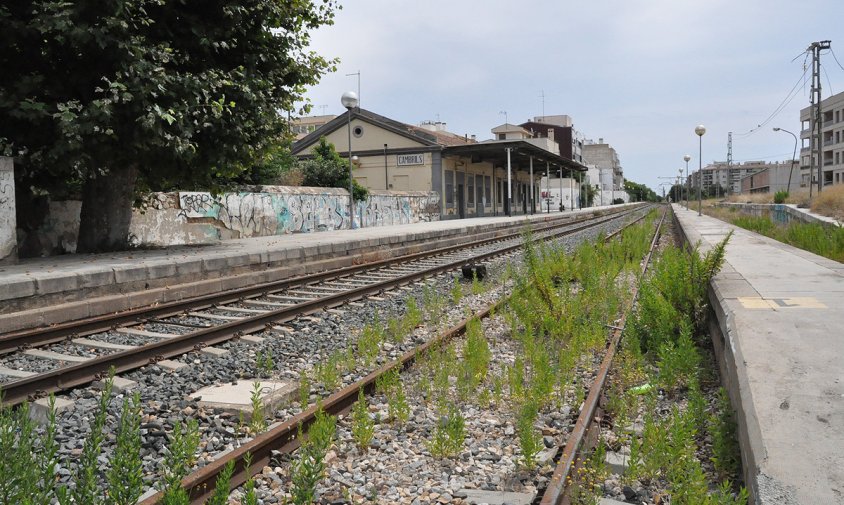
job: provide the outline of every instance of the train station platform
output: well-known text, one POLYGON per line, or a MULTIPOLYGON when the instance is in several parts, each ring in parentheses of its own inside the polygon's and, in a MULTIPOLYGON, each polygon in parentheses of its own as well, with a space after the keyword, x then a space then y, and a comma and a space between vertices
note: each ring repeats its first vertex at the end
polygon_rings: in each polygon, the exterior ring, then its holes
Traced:
POLYGON ((844 265, 742 229, 674 204, 675 217, 687 242, 706 251, 722 240, 730 230, 735 231, 727 247, 724 267, 709 286, 710 300, 715 316, 710 325, 723 380, 738 414, 738 428, 746 483, 757 505, 844 504, 844 329, 844 265))
POLYGON ((102 254, 79 254, 22 260, 17 264, 0 266, 0 333, 111 313, 138 307, 224 291, 372 261, 410 254, 506 234, 526 223, 540 223, 552 219, 605 214, 623 207, 618 205, 527 216, 474 218, 366 228, 227 240, 211 246, 183 246, 102 254))

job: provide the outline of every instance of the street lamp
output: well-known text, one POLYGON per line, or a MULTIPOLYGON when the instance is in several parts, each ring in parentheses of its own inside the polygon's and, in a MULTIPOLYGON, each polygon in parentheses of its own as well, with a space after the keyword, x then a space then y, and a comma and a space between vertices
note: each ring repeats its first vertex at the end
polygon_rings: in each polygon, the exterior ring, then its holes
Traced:
POLYGON ((689 210, 690 183, 688 168, 688 164, 691 158, 687 153, 683 158, 686 164, 686 209, 689 210))
POLYGON ((681 206, 682 204, 682 200, 683 186, 682 182, 683 172, 683 168, 679 169, 678 178, 678 199, 681 206))
POLYGON ((794 148, 793 152, 791 168, 789 173, 789 177, 787 189, 787 193, 790 193, 790 186, 794 165, 796 161, 796 150, 798 141, 795 134, 787 130, 778 127, 774 127, 772 131, 782 131, 788 133, 794 137, 794 148))
POLYGON ((698 207, 699 217, 702 213, 702 198, 701 194, 702 180, 702 136, 706 133, 706 129, 703 125, 699 125, 695 128, 695 132, 699 137, 699 170, 698 174, 699 178, 698 185, 698 207))
POLYGON ((351 114, 353 109, 358 107, 359 101, 357 94, 352 91, 348 91, 342 94, 341 101, 342 105, 347 109, 348 115, 348 148, 349 170, 349 191, 350 203, 349 207, 350 225, 350 229, 355 228, 354 221, 354 206, 353 183, 353 170, 352 147, 351 140, 352 136, 351 125, 351 114))

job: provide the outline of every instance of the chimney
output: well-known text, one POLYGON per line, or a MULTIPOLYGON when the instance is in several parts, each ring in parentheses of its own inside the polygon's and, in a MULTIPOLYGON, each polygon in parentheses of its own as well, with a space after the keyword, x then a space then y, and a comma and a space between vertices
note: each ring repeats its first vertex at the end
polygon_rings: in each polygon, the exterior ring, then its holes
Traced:
POLYGON ((604 140, 603 138, 599 138, 598 144, 604 144, 604 140))
POLYGON ((470 137, 473 142, 476 142, 476 135, 474 134, 473 133, 470 137))
POLYGON ((554 129, 552 128, 548 128, 548 138, 549 140, 554 141, 555 139, 554 133, 554 129))

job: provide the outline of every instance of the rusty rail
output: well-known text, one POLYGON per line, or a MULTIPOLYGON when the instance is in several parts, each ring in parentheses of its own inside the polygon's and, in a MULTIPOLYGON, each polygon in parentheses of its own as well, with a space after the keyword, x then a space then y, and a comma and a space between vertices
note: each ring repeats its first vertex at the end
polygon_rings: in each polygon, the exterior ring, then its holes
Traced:
MULTIPOLYGON (((216 293, 144 307, 44 327, 10 332, 0 335, 0 354, 17 351, 22 348, 37 347, 59 342, 69 338, 83 337, 130 324, 139 324, 149 319, 169 317, 188 310, 199 310, 221 304, 233 303, 246 298, 264 295, 302 285, 331 280, 395 264, 408 262, 449 253, 459 250, 474 248, 517 238, 521 233, 512 233, 505 235, 431 250, 328 271, 285 279, 227 291, 223 293, 216 293)), ((588 222, 590 218, 570 220, 562 218, 553 220, 553 224, 541 227, 537 231, 544 231, 567 225, 588 222)), ((607 220, 615 218, 639 209, 611 213, 607 220)))
MULTIPOLYGON (((627 317, 634 306, 638 297, 639 287, 638 282, 633 291, 633 295, 629 305, 622 315, 620 323, 613 327, 608 346, 597 375, 594 381, 572 432, 569 436, 561 457, 549 482, 540 502, 541 505, 562 505, 567 488, 566 481, 570 474, 578 453, 583 443, 594 417, 602 391, 618 345, 622 336, 627 317)), ((662 225, 668 209, 665 209, 657 226, 640 274, 639 281, 645 276, 661 232, 662 225)))
MULTIPOLYGON (((234 461, 234 472, 230 481, 230 489, 240 486, 269 463, 273 452, 291 453, 300 446, 300 442, 297 438, 299 425, 305 434, 315 419, 317 404, 312 406, 290 419, 277 425, 238 448, 189 475, 182 482, 182 486, 189 492, 191 504, 201 504, 214 492, 217 478, 229 461, 234 461), (245 463, 246 454, 250 455, 251 465, 247 470, 245 463)), ((468 317, 427 342, 412 350, 405 352, 400 358, 382 366, 356 382, 347 386, 325 399, 322 408, 327 414, 336 415, 346 413, 357 400, 359 390, 363 388, 366 394, 370 394, 374 389, 378 377, 394 369, 403 370, 411 366, 417 357, 463 334, 469 321, 486 318, 507 302, 507 298, 501 299, 468 317)), ((163 495, 161 491, 141 501, 138 505, 158 505, 163 495)), ((646 214, 624 225, 625 229, 644 219, 646 214)), ((607 235, 607 241, 622 230, 607 235)))
MULTIPOLYGON (((142 367, 164 359, 176 356, 268 328, 274 324, 286 322, 299 316, 339 305, 435 275, 456 269, 468 264, 489 259, 512 252, 522 247, 521 242, 503 248, 390 279, 384 281, 263 313, 236 321, 222 324, 131 349, 97 357, 90 360, 5 384, 0 390, 5 405, 14 405, 51 393, 88 383, 105 375, 112 369, 118 373, 142 367)), ((542 237, 545 241, 579 232, 627 214, 621 213, 608 218, 591 222, 542 237)))

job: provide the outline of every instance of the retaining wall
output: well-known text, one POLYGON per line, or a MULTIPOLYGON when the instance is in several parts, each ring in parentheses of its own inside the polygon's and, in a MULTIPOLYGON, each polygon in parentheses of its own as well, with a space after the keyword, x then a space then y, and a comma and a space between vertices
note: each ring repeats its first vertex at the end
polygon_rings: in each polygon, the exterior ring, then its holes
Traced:
POLYGON ((5 264, 17 262, 16 220, 15 191, 13 164, 12 158, 6 157, 0 157, 0 264, 5 264))
POLYGON ((812 213, 805 209, 799 208, 793 204, 767 204, 745 203, 725 203, 717 203, 716 206, 721 207, 738 209, 740 212, 756 216, 767 217, 778 223, 787 224, 793 221, 805 223, 816 223, 828 225, 842 225, 839 222, 831 218, 812 213))
MULTIPOLYGON (((345 189, 272 186, 258 186, 249 191, 224 193, 216 195, 206 192, 181 192, 155 193, 149 196, 141 207, 134 210, 130 228, 130 244, 139 247, 162 247, 176 245, 207 245, 230 239, 349 229, 349 194, 345 189)), ((439 220, 439 194, 434 192, 371 191, 368 199, 355 204, 355 225, 368 228, 439 220)), ((43 256, 75 252, 81 205, 78 201, 51 202, 48 215, 39 229, 24 240, 27 245, 22 256, 43 256)))

